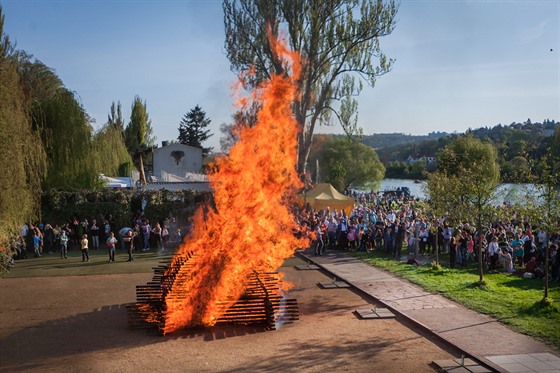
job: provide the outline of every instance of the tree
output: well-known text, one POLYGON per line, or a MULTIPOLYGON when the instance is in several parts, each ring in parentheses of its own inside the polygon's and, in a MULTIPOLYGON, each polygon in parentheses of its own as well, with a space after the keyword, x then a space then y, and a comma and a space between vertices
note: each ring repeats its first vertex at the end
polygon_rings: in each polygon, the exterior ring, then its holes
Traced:
POLYGON ((49 100, 40 104, 36 111, 42 115, 37 122, 43 127, 43 141, 47 154, 48 167, 46 177, 43 183, 44 189, 57 188, 80 189, 95 189, 99 187, 99 175, 96 168, 92 150, 93 130, 85 111, 72 92, 64 88, 59 88, 54 96, 49 100))
POLYGON ((180 123, 178 140, 182 144, 203 149, 201 150, 204 157, 214 148, 211 147, 203 147, 202 143, 209 139, 212 135, 209 130, 205 129, 210 125, 211 120, 206 117, 206 113, 201 109, 199 105, 196 105, 194 109, 191 109, 188 113, 184 115, 180 123))
POLYGON ((375 189, 383 178, 386 170, 379 160, 374 150, 366 145, 343 138, 332 138, 325 143, 319 162, 323 169, 322 173, 326 174, 325 180, 341 191, 347 188, 368 189, 375 189))
POLYGON ((220 127, 220 131, 222 135, 220 138, 220 148, 221 152, 225 153, 229 153, 229 151, 234 144, 238 141, 238 136, 235 130, 234 124, 221 123, 220 127))
POLYGON ((154 144, 154 140, 152 136, 152 132, 151 121, 148 116, 145 100, 144 103, 139 96, 135 96, 132 106, 131 117, 128 125, 125 130, 125 144, 140 174, 140 180, 142 184, 146 185, 146 179, 144 167, 144 159, 149 153, 154 144))
POLYGON ((108 115, 108 119, 107 124, 114 127, 119 130, 121 131, 121 136, 124 136, 124 121, 122 115, 122 110, 120 101, 119 100, 117 104, 115 107, 115 102, 112 102, 112 104, 110 110, 110 114, 108 115))
MULTIPOLYGON (((15 49, 3 31, 4 15, 0 5, 0 157, 0 173, 4 176, 0 185, 0 254, 3 259, 9 258, 10 239, 17 236, 22 223, 37 219, 40 213, 39 204, 41 193, 41 183, 46 167, 46 157, 39 134, 33 131, 29 114, 30 101, 21 82, 21 77, 18 72, 18 62, 15 49)), ((6 260, 0 260, 0 273, 6 269, 6 260)))
POLYGON ((257 110, 255 102, 252 102, 252 106, 250 108, 246 108, 242 110, 238 110, 232 117, 234 123, 222 123, 220 126, 220 131, 222 135, 220 139, 220 148, 223 153, 228 153, 232 146, 239 141, 239 132, 242 127, 252 127, 256 122, 256 116, 257 110))
POLYGON ((551 242, 550 237, 560 233, 560 193, 558 189, 560 182, 560 152, 558 149, 560 146, 560 126, 555 128, 555 133, 547 152, 540 160, 532 163, 531 171, 529 179, 532 183, 532 188, 526 190, 525 201, 519 206, 517 206, 518 210, 523 212, 529 218, 531 223, 538 227, 546 232, 548 238, 544 254, 545 262, 544 291, 543 299, 548 300, 549 278, 549 264, 550 248, 551 242))
MULTIPOLYGON (((497 161, 497 152, 492 143, 480 141, 472 135, 465 135, 456 139, 444 148, 438 155, 438 171, 428 176, 427 190, 431 206, 434 212, 443 213, 456 222, 465 221, 476 221, 478 235, 482 234, 482 224, 485 216, 490 216, 494 209, 492 203, 499 180, 499 169, 497 161)), ((477 240, 479 276, 479 282, 483 284, 483 262, 481 253, 480 240, 477 240)))
POLYGON ((347 135, 352 136, 362 132, 357 125, 357 104, 354 98, 361 92, 363 80, 373 87, 377 78, 390 70, 393 61, 385 57, 380 48, 379 39, 391 33, 394 28, 397 9, 394 1, 348 0, 325 1, 321 0, 224 0, 225 48, 232 70, 240 75, 245 88, 249 90, 254 89, 261 82, 270 78, 271 74, 286 75, 290 74, 273 51, 269 35, 276 39, 281 35, 286 38, 291 49, 300 53, 303 58, 302 72, 298 84, 299 92, 293 103, 293 112, 302 129, 298 139, 298 172, 303 175, 309 154, 315 129, 319 124, 331 124, 331 115, 335 116, 347 135))
POLYGON ((109 122, 102 127, 93 137, 93 158, 97 172, 109 176, 130 176, 133 162, 131 157, 124 142, 124 137, 122 131, 116 126, 109 122))

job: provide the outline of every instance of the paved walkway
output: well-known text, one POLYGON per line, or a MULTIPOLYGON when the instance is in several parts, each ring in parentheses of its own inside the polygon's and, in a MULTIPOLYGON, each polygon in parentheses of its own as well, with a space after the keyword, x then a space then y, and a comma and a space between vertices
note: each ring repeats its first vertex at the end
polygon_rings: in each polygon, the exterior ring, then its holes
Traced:
MULTIPOLYGON (((468 356, 480 361, 499 372, 533 372, 560 373, 560 351, 530 337, 514 332, 498 322, 492 317, 475 312, 442 296, 428 293, 418 286, 385 272, 342 252, 328 251, 321 257, 315 256, 310 250, 299 252, 307 259, 340 279, 349 283, 356 288, 372 296, 394 312, 403 316, 454 345, 468 356)), ((445 369, 454 372, 474 370, 445 369)))

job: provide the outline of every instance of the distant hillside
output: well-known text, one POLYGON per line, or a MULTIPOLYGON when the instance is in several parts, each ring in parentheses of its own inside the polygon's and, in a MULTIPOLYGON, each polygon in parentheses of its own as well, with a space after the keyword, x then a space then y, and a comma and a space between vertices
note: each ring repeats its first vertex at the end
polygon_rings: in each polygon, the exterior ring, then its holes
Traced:
MULTIPOLYGON (((546 119, 543 123, 532 123, 529 118, 526 122, 507 125, 498 124, 492 127, 483 127, 476 129, 470 129, 465 132, 470 133, 482 140, 488 140, 494 143, 498 151, 498 159, 500 166, 503 180, 513 180, 518 173, 526 168, 528 159, 540 159, 551 145, 556 131, 560 133, 560 122, 546 119)), ((406 177, 412 174, 410 168, 402 164, 410 157, 414 158, 436 156, 438 151, 444 147, 454 138, 463 134, 432 133, 425 136, 415 136, 400 134, 377 134, 365 137, 363 143, 373 147, 376 151, 381 161, 387 169, 387 174, 392 177, 396 177, 406 169, 408 174, 399 176, 406 177)), ((413 178, 418 178, 422 170, 416 170, 413 178)))
POLYGON ((437 140, 437 139, 448 135, 448 133, 442 132, 433 132, 427 135, 408 135, 401 133, 378 134, 368 135, 363 137, 362 142, 363 143, 375 149, 376 150, 392 146, 415 143, 432 140, 437 140))

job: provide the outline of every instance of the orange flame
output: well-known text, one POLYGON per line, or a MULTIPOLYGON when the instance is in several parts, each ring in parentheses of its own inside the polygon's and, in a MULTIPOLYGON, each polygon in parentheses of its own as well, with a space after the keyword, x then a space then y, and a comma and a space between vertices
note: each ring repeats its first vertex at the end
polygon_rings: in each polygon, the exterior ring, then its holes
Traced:
POLYGON ((198 210, 194 217, 194 231, 177 252, 176 258, 192 253, 194 261, 192 266, 179 272, 166 298, 164 334, 180 328, 198 325, 213 325, 226 309, 242 296, 246 288, 247 277, 255 271, 274 271, 300 247, 308 246, 308 238, 296 238, 294 234, 299 228, 290 210, 290 200, 301 185, 296 171, 297 151, 297 135, 300 128, 292 113, 291 106, 297 93, 297 82, 300 72, 299 55, 289 51, 280 43, 272 41, 272 45, 277 54, 283 58, 286 69, 291 70, 291 76, 273 76, 253 93, 251 100, 258 100, 260 108, 255 126, 240 128, 240 141, 232 148, 228 157, 218 158, 209 180, 214 191, 215 210, 207 206, 198 210))

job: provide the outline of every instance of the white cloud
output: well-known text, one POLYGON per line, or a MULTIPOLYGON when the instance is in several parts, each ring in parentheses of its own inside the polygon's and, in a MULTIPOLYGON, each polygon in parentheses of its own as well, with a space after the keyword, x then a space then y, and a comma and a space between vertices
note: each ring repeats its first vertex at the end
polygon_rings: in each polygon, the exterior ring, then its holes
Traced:
POLYGON ((537 24, 531 27, 522 28, 519 32, 519 37, 520 41, 524 43, 528 43, 533 41, 541 37, 545 33, 547 25, 550 23, 550 20, 544 20, 537 24))

